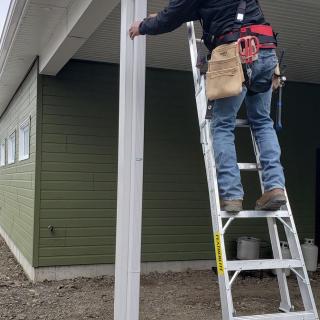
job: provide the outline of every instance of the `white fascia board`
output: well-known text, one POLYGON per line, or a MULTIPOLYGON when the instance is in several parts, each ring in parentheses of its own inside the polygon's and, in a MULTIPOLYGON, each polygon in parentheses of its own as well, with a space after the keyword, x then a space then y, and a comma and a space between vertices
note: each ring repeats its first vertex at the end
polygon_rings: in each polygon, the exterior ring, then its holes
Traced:
POLYGON ((58 28, 53 34, 46 45, 42 49, 39 56, 39 69, 41 74, 56 75, 62 68, 74 55, 87 40, 96 29, 112 11, 119 2, 119 0, 78 0, 73 2, 66 12, 58 28))

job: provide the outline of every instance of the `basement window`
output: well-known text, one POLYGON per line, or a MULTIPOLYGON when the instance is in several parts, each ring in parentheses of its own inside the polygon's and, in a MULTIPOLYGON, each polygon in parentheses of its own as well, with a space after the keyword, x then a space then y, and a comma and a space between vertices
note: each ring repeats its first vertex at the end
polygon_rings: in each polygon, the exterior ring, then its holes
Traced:
POLYGON ((20 126, 19 133, 19 159, 20 161, 25 160, 30 158, 30 118, 29 118, 23 122, 20 126))
POLYGON ((15 159, 16 143, 16 132, 14 131, 9 137, 7 141, 8 145, 7 155, 8 159, 8 164, 12 164, 15 163, 15 159))
POLYGON ((2 166, 0 167, 5 166, 5 141, 3 141, 0 145, 0 166, 2 166))

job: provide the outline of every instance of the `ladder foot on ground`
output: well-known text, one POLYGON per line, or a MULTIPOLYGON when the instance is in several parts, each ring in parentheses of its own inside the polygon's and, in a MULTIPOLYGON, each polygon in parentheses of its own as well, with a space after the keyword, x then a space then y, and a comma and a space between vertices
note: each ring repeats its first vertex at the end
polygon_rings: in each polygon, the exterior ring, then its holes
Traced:
POLYGON ((251 316, 235 317, 232 319, 237 320, 275 320, 279 319, 288 320, 319 320, 315 316, 313 312, 291 312, 289 313, 282 313, 270 314, 251 316))

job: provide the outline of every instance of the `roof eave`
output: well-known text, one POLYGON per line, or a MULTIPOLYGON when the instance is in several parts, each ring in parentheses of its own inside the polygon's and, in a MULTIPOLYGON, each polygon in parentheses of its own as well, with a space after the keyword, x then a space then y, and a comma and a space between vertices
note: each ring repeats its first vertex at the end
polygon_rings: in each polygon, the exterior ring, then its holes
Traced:
POLYGON ((29 0, 11 0, 3 31, 1 35, 0 44, 0 81, 3 75, 3 70, 13 42, 19 25, 28 1, 29 0))

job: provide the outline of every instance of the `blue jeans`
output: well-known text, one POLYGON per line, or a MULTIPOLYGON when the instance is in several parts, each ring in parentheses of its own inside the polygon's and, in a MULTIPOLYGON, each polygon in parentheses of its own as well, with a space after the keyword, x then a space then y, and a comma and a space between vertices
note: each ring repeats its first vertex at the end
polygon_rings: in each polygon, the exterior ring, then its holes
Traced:
POLYGON ((274 49, 265 49, 260 51, 259 59, 253 63, 252 68, 251 88, 257 88, 270 84, 270 88, 267 92, 249 95, 246 87, 243 88, 243 92, 238 96, 221 99, 214 102, 213 109, 213 119, 211 122, 211 130, 213 137, 213 141, 217 171, 220 197, 224 200, 238 200, 243 199, 244 193, 237 161, 234 132, 237 114, 243 102, 245 102, 248 120, 252 129, 257 142, 260 153, 260 158, 262 169, 263 183, 266 192, 276 188, 285 188, 285 182, 284 173, 280 161, 281 151, 276 133, 274 129, 273 122, 270 116, 270 111, 272 92, 270 81, 272 78, 278 60, 274 49))

